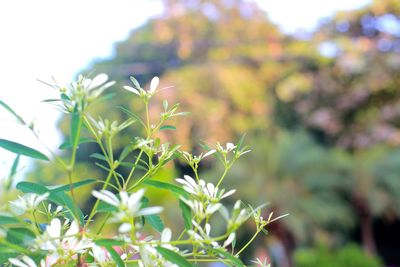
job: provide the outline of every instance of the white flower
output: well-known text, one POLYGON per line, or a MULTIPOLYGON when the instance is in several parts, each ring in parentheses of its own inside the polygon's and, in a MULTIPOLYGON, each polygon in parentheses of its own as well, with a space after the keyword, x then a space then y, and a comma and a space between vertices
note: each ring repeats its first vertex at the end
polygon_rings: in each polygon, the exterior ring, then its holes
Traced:
POLYGON ((217 150, 213 149, 203 154, 202 152, 201 154, 197 156, 198 155, 192 155, 191 153, 184 151, 181 152, 181 154, 187 162, 187 163, 192 164, 197 164, 203 159, 215 153, 216 151, 217 150))
MULTIPOLYGON (((37 238, 37 242, 40 249, 52 252, 58 256, 65 255, 73 255, 77 253, 85 253, 87 249, 93 246, 93 244, 90 239, 89 239, 84 236, 79 237, 80 233, 79 227, 77 222, 73 221, 65 233, 63 235, 62 231, 61 221, 56 218, 51 220, 50 225, 47 226, 45 231, 43 235, 37 238)), ((66 224, 67 228, 69 226, 66 224)))
POLYGON ((26 212, 27 211, 32 211, 37 208, 37 207, 40 203, 48 198, 49 194, 48 192, 42 195, 39 195, 32 193, 25 194, 23 197, 19 196, 18 195, 19 200, 11 201, 10 203, 12 207, 12 211, 16 213, 17 214, 22 214, 26 212))
MULTIPOLYGON (((21 259, 13 258, 8 258, 9 262, 15 266, 20 267, 38 267, 38 266, 32 259, 27 256, 23 255, 21 259)), ((41 267, 45 267, 46 266, 44 261, 42 259, 39 266, 41 267)))
POLYGON ((225 193, 225 189, 222 189, 220 190, 211 183, 207 183, 207 185, 204 191, 206 195, 212 203, 213 202, 218 202, 222 199, 227 197, 235 193, 236 191, 237 190, 233 189, 225 193))
MULTIPOLYGON (((159 213, 164 209, 161 207, 153 207, 141 208, 141 200, 144 194, 144 190, 142 189, 129 195, 126 191, 119 192, 120 198, 117 198, 114 194, 107 190, 95 191, 92 192, 93 196, 113 206, 118 208, 118 212, 114 212, 114 221, 126 222, 130 221, 134 217, 150 215, 159 213)), ((126 225, 122 226, 122 231, 127 229, 126 225)))
POLYGON ((159 79, 156 75, 155 77, 153 77, 150 83, 150 87, 148 91, 146 91, 142 88, 141 88, 139 82, 138 84, 137 80, 132 77, 131 78, 132 81, 134 85, 134 87, 128 86, 123 86, 123 88, 139 96, 144 97, 148 99, 150 99, 155 93, 159 84, 159 79))
POLYGON ((246 221, 250 216, 249 212, 245 209, 241 209, 240 205, 241 203, 239 199, 234 205, 232 213, 231 218, 228 219, 228 228, 236 229, 246 221))
POLYGON ((271 265, 266 261, 269 259, 265 258, 262 262, 259 258, 256 258, 256 260, 252 260, 250 261, 256 264, 257 264, 258 267, 271 267, 271 265))
POLYGON ((204 195, 205 183, 205 181, 204 180, 200 180, 199 183, 196 183, 196 182, 193 178, 188 175, 184 175, 184 179, 179 178, 175 180, 179 183, 183 185, 183 189, 189 193, 197 196, 200 197, 204 195))
POLYGON ((218 151, 224 152, 226 153, 231 151, 236 148, 236 147, 237 146, 232 143, 228 142, 224 148, 220 143, 217 143, 216 147, 218 151))
POLYGON ((92 252, 90 254, 92 255, 96 262, 100 264, 101 265, 111 260, 111 256, 108 251, 104 248, 101 247, 94 244, 92 248, 92 252))
MULTIPOLYGON (((197 234, 195 231, 191 230, 188 231, 188 233, 191 237, 195 239, 195 240, 202 241, 201 243, 203 243, 203 241, 209 241, 213 238, 210 236, 211 232, 211 225, 207 223, 205 224, 204 229, 197 223, 195 222, 197 221, 192 220, 193 227, 194 226, 197 230, 197 234)), ((215 241, 211 241, 210 243, 214 248, 218 248, 221 246, 215 241)))
POLYGON ((196 216, 200 219, 203 219, 211 215, 217 211, 222 205, 221 203, 209 203, 205 206, 204 207, 203 203, 197 200, 188 200, 184 198, 180 198, 182 201, 190 207, 194 214, 196 216))
POLYGON ((227 197, 233 194, 237 190, 231 190, 225 193, 225 189, 220 190, 211 183, 206 184, 204 180, 199 180, 198 183, 191 177, 187 175, 184 175, 184 179, 179 178, 175 180, 177 181, 177 182, 183 185, 183 189, 189 193, 196 196, 201 199, 204 195, 210 202, 215 203, 217 203, 222 199, 227 197))

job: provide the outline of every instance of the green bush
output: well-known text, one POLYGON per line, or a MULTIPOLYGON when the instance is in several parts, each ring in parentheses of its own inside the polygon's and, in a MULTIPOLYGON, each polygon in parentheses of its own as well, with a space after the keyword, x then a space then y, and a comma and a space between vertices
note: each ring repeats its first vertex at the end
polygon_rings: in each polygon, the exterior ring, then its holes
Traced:
POLYGON ((335 250, 331 250, 326 247, 311 248, 303 249, 298 249, 295 253, 294 258, 295 266, 298 267, 364 267, 379 267, 383 266, 381 261, 376 257, 371 256, 367 255, 363 252, 361 248, 353 244, 335 250))

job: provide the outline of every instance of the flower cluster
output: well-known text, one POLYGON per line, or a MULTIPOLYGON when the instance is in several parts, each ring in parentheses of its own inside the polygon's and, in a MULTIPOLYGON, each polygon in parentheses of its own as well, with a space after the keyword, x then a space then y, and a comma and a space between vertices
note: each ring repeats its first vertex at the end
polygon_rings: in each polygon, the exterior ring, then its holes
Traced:
MULTIPOLYGON (((138 266, 142 267, 163 266, 171 267, 194 266, 203 259, 223 262, 228 265, 245 266, 240 259, 240 254, 268 224, 277 219, 272 217, 272 212, 266 220, 261 215, 261 208, 252 208, 240 200, 230 201, 237 189, 227 190, 221 187, 234 161, 251 150, 242 145, 243 137, 237 144, 229 143, 224 145, 204 146, 207 150, 197 155, 181 150, 179 144, 162 143, 159 130, 176 128, 165 123, 172 118, 187 114, 178 110, 179 104, 169 105, 167 101, 163 102, 164 110, 157 121, 149 116, 149 102, 158 91, 159 77, 151 79, 148 91, 143 89, 137 80, 131 76, 132 86, 122 87, 141 98, 146 112, 143 117, 122 107, 128 119, 120 123, 105 118, 93 119, 87 107, 101 98, 101 94, 115 82, 108 82, 108 75, 101 74, 91 79, 82 76, 68 86, 52 85, 60 91, 60 98, 46 101, 59 103, 62 110, 70 116, 70 140, 59 148, 71 150, 64 154, 52 153, 54 162, 64 171, 70 183, 59 186, 48 186, 31 182, 20 182, 17 186, 24 194, 8 204, 9 210, 0 214, 0 249, 14 256, 0 263, 20 267, 77 266, 138 266), (174 239, 172 230, 163 223, 164 207, 152 206, 149 197, 155 194, 148 187, 169 191, 176 196, 176 207, 181 208, 183 229, 172 228, 181 234, 174 239), (97 166, 107 173, 106 178, 79 179, 80 172, 75 169, 79 143, 86 142, 96 142, 100 152, 91 155, 97 166), (161 177, 163 167, 177 157, 184 161, 193 171, 194 175, 184 175, 172 182, 161 177), (220 160, 224 169, 216 183, 204 180, 199 173, 199 163, 206 158, 220 160), (134 136, 123 149, 115 149, 114 144, 121 131, 130 127, 136 121, 143 129, 143 136, 134 136), (257 229, 250 241, 240 248, 236 248, 236 231, 251 217, 257 229), (93 185, 90 203, 94 203, 86 215, 77 201, 79 187, 93 185), (221 217, 226 221, 224 228, 214 227, 213 223, 221 217), (228 203, 235 203, 232 207, 228 203)), ((25 155, 44 160, 49 160, 42 153, 30 148, 25 155)), ((257 259, 253 263, 264 266, 270 265, 257 259)))

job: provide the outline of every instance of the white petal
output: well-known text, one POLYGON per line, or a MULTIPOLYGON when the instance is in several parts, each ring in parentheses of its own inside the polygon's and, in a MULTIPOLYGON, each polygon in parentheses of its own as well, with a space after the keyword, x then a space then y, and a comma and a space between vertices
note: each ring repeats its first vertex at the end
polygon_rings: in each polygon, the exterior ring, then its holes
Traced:
POLYGON ((131 229, 132 228, 131 224, 127 223, 124 223, 120 225, 118 229, 118 232, 122 234, 124 233, 128 233, 131 229))
POLYGON ((128 206, 129 204, 129 196, 127 192, 125 191, 121 191, 119 194, 121 199, 121 203, 124 205, 128 206))
POLYGON ((140 94, 138 90, 132 87, 128 86, 123 86, 123 88, 140 96, 140 94))
POLYGON ((163 208, 161 207, 148 207, 150 208, 145 208, 140 210, 137 214, 137 216, 143 216, 148 215, 155 214, 159 213, 163 211, 163 208))
POLYGON ((105 190, 100 191, 102 192, 94 191, 92 191, 92 195, 97 198, 109 204, 118 207, 119 205, 119 201, 117 197, 110 192, 105 190))
POLYGON ((30 258, 29 257, 24 255, 25 256, 22 256, 23 261, 29 266, 31 267, 35 267, 37 266, 35 262, 30 258))
POLYGON ((217 150, 213 149, 204 154, 203 158, 204 158, 216 152, 216 151, 217 150))
POLYGON ((105 83, 108 79, 108 75, 104 73, 102 73, 93 78, 92 82, 90 84, 88 89, 92 89, 97 87, 105 83))
POLYGON ((55 238, 59 238, 61 233, 61 221, 59 219, 55 218, 56 219, 52 219, 49 226, 47 226, 46 230, 50 237, 55 238))
POLYGON ((235 233, 231 233, 225 241, 223 245, 223 247, 225 247, 232 243, 235 238, 235 233))
POLYGON ((74 220, 71 224, 70 228, 69 228, 65 234, 67 236, 71 236, 75 235, 79 233, 79 228, 78 223, 74 220))
POLYGON ((161 241, 164 242, 169 242, 171 240, 172 234, 171 230, 168 228, 164 228, 164 230, 162 232, 161 237, 161 241))
POLYGON ((150 92, 154 92, 157 88, 159 84, 159 79, 157 76, 155 77, 151 80, 150 88, 150 92))
POLYGON ((227 143, 226 146, 227 151, 230 151, 236 147, 233 143, 227 143))
POLYGON ((212 214, 218 210, 222 205, 221 203, 216 203, 218 204, 209 205, 206 210, 207 215, 208 214, 212 214))
POLYGON ((184 175, 184 179, 190 183, 195 189, 197 185, 197 184, 193 178, 188 175, 184 175))
POLYGON ((137 193, 132 193, 129 198, 128 203, 129 208, 131 208, 132 209, 137 207, 138 206, 139 206, 140 201, 142 198, 144 194, 144 189, 141 189, 136 192, 137 193))
POLYGON ((234 189, 231 190, 221 196, 221 198, 225 198, 235 193, 237 191, 234 189))
POLYGON ((209 191, 209 196, 212 197, 214 196, 215 189, 216 189, 212 183, 208 183, 207 185, 208 193, 209 191))
POLYGON ((14 258, 9 258, 9 261, 14 265, 20 267, 30 267, 30 266, 24 263, 18 259, 14 258))
POLYGON ((211 225, 207 223, 205 226, 205 230, 208 237, 210 235, 211 227, 211 225))

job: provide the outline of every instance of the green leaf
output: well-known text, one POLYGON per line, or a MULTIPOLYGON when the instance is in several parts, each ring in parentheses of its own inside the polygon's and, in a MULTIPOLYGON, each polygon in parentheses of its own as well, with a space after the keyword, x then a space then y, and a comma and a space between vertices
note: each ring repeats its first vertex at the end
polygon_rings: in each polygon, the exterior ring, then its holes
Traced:
POLYGON ((23 245, 27 245, 31 243, 35 238, 35 234, 30 230, 26 228, 19 227, 17 228, 11 228, 7 229, 7 233, 6 240, 11 243, 14 244, 23 245))
POLYGON ((99 239, 95 240, 95 242, 97 245, 106 247, 107 246, 122 246, 126 244, 125 242, 121 240, 109 239, 103 238, 105 239, 99 239))
POLYGON ((103 155, 99 153, 94 153, 89 156, 92 158, 98 159, 103 161, 108 162, 107 158, 103 155))
POLYGON ((25 125, 27 125, 23 119, 9 106, 4 102, 1 99, 0 101, 0 105, 2 106, 15 117, 16 117, 17 121, 22 124, 25 125))
POLYGON ((179 200, 179 205, 181 209, 183 218, 184 220, 185 229, 188 230, 192 229, 192 216, 191 211, 189 206, 181 200, 179 200))
POLYGON ((176 127, 171 125, 163 125, 165 126, 161 126, 160 129, 161 130, 176 130, 176 127))
POLYGON ((190 194, 180 187, 173 184, 168 183, 155 180, 148 180, 144 182, 144 184, 155 187, 161 189, 165 189, 170 191, 183 197, 188 198, 190 194))
POLYGON ((235 257, 235 256, 228 252, 223 249, 219 248, 210 248, 211 251, 226 259, 230 261, 231 264, 236 267, 246 267, 239 258, 235 257))
POLYGON ((70 131, 70 143, 74 149, 78 144, 79 136, 79 130, 81 121, 80 114, 78 111, 78 108, 77 103, 74 108, 74 110, 72 114, 71 112, 70 131))
POLYGON ((160 217, 161 216, 156 215, 152 214, 154 215, 149 215, 145 216, 146 220, 148 220, 149 224, 155 229, 156 229, 157 232, 161 233, 164 229, 164 224, 160 217))
MULTIPOLYGON (((72 187, 73 189, 86 185, 91 184, 96 182, 97 180, 93 178, 88 178, 90 179, 87 179, 73 183, 72 183, 72 187)), ((71 190, 71 186, 70 184, 66 184, 68 185, 65 185, 50 189, 52 193, 53 192, 69 191, 71 190)))
POLYGON ((112 246, 104 246, 106 249, 110 254, 112 258, 115 262, 118 267, 124 267, 126 266, 124 262, 122 260, 119 254, 114 250, 112 246))
POLYGON ((107 203, 102 201, 101 200, 98 206, 96 211, 97 213, 108 212, 118 211, 118 208, 107 203))
POLYGON ((18 143, 11 141, 3 139, 0 139, 0 147, 1 147, 9 151, 14 153, 19 154, 33 158, 39 159, 42 160, 49 160, 47 156, 42 153, 38 151, 18 143))
MULTIPOLYGON (((72 148, 72 144, 68 141, 67 141, 63 143, 59 146, 59 149, 64 150, 62 149, 67 149, 72 148)), ((81 138, 80 140, 79 138, 78 145, 81 144, 85 143, 96 142, 95 140, 88 138, 81 138)))
POLYGON ((240 150, 243 144, 246 134, 243 134, 240 139, 238 143, 237 144, 236 151, 240 150))
POLYGON ((177 253, 173 251, 160 246, 157 246, 156 248, 157 252, 161 254, 166 260, 172 263, 176 264, 180 267, 192 267, 193 265, 188 262, 184 257, 177 253))
POLYGON ((17 218, 13 217, 6 216, 2 215, 0 215, 0 225, 12 224, 16 224, 20 222, 17 218))

